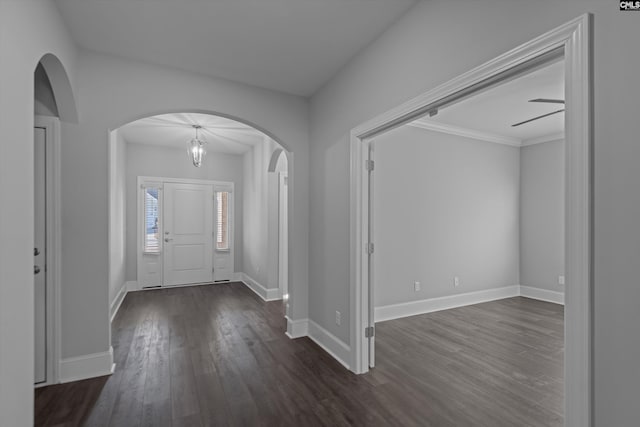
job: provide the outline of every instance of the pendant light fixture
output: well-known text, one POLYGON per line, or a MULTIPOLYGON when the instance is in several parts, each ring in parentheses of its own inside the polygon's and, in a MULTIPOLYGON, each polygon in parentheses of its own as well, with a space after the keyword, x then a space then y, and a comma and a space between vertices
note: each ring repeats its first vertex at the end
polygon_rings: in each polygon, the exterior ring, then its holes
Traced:
POLYGON ((187 143, 188 147, 188 154, 193 163, 194 167, 200 167, 204 158, 206 154, 205 146, 206 142, 204 139, 200 139, 198 133, 202 126, 198 125, 191 125, 195 130, 195 138, 192 139, 187 143))

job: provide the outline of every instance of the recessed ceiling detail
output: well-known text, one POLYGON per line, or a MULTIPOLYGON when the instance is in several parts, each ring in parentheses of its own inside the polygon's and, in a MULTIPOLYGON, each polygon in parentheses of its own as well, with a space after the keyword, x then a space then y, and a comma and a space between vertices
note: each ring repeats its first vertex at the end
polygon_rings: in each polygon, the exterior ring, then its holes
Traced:
POLYGON ((415 126, 441 132, 445 132, 476 139, 516 146, 523 146, 562 138, 564 131, 564 116, 562 107, 564 102, 564 61, 559 61, 521 76, 439 110, 436 115, 422 117, 411 124, 415 126))
POLYGON ((186 143, 194 137, 194 125, 203 126, 199 129, 199 133, 207 142, 207 151, 211 153, 215 152, 240 155, 246 152, 257 144, 264 142, 266 135, 254 128, 237 121, 218 116, 196 113, 175 113, 154 116, 138 120, 123 126, 119 129, 124 140, 129 143, 153 145, 171 148, 186 149, 186 143))

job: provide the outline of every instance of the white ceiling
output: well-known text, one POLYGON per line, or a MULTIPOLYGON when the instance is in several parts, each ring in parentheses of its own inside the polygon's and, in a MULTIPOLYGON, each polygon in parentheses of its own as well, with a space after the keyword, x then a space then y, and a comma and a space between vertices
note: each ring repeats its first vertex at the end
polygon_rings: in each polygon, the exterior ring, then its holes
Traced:
POLYGON ((446 129, 448 127, 480 135, 493 136, 497 143, 500 138, 507 144, 509 140, 515 145, 525 145, 532 142, 559 135, 564 131, 564 113, 560 113, 516 127, 510 125, 564 108, 563 104, 535 103, 527 101, 538 98, 564 99, 564 61, 559 61, 550 65, 489 89, 457 103, 442 109, 433 117, 425 117, 416 121, 417 124, 441 126, 446 129))
POLYGON ((265 135, 254 128, 233 120, 211 115, 195 113, 180 113, 176 114, 165 114, 142 119, 130 123, 119 128, 121 135, 127 143, 146 144, 186 150, 188 141, 195 137, 195 131, 192 126, 196 124, 203 126, 199 131, 199 135, 207 141, 206 150, 210 152, 217 152, 240 155, 246 152, 257 144, 264 142, 265 135))
POLYGON ((182 0, 171 1, 150 0, 54 0, 76 43, 84 48, 161 65, 170 66, 293 94, 307 96, 313 94, 359 51, 371 42, 413 5, 417 0, 182 0))

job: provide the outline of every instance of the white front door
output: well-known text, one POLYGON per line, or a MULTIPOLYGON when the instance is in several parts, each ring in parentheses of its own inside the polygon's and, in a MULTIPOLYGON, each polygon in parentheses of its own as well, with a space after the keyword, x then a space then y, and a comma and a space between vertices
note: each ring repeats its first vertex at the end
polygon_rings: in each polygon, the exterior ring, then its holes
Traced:
POLYGON ((168 286, 175 285, 212 282, 213 278, 213 190, 211 185, 172 183, 164 183, 164 225, 162 234, 164 250, 163 285, 168 286))
POLYGON ((35 347, 34 383, 38 384, 46 381, 46 349, 47 345, 46 326, 46 268, 46 193, 45 154, 46 132, 45 128, 35 127, 34 132, 34 259, 34 279, 35 347))

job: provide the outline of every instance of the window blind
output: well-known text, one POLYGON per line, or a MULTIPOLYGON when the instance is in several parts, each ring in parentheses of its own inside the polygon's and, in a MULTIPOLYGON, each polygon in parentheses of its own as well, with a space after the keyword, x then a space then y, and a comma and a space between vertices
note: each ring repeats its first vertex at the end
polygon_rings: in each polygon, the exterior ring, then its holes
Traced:
POLYGON ((144 194, 144 252, 153 253, 160 252, 159 217, 158 187, 146 187, 144 194))
POLYGON ((216 192, 217 218, 216 225, 216 249, 223 250, 229 249, 229 243, 228 239, 229 231, 229 225, 228 216, 229 208, 228 204, 229 196, 229 192, 223 191, 220 192, 216 192))

